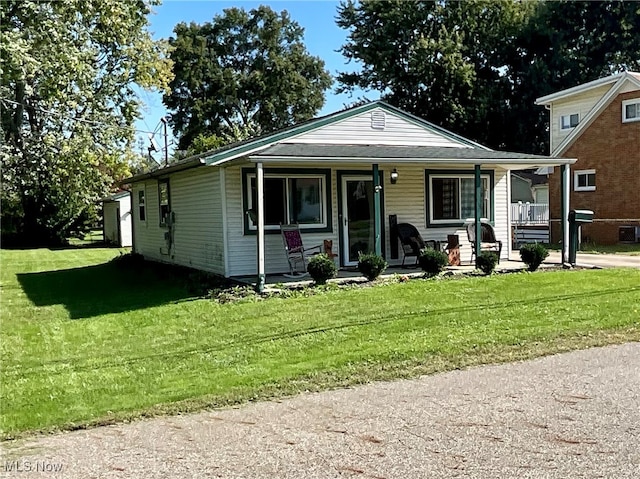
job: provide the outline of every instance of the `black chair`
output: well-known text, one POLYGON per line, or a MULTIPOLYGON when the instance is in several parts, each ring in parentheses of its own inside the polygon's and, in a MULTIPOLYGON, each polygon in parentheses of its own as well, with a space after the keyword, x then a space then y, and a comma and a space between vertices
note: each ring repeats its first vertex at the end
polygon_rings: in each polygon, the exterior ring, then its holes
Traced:
POLYGON ((396 227, 397 236, 401 243, 403 254, 402 266, 405 267, 405 261, 407 256, 414 256, 416 259, 415 264, 417 264, 421 250, 427 247, 435 249, 437 245, 435 241, 432 240, 424 241, 416 227, 408 223, 398 223, 396 227))

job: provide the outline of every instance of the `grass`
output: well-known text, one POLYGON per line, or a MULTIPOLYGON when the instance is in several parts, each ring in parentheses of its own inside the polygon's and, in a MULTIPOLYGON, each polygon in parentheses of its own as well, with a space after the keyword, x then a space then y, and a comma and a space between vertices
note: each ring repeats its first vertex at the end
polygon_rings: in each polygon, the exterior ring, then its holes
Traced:
POLYGON ((640 243, 628 244, 605 245, 601 245, 590 243, 582 243, 580 251, 581 253, 598 254, 616 254, 636 256, 640 256, 640 243))
POLYGON ((176 413, 383 379, 407 377, 484 363, 508 361, 590 346, 640 340, 640 271, 627 269, 539 272, 439 280, 417 280, 374 287, 337 290, 291 298, 272 298, 223 304, 190 296, 183 281, 164 269, 144 267, 129 271, 110 261, 118 250, 96 248, 61 250, 0 250, 2 298, 0 401, 0 433, 3 440, 37 432, 77 428, 159 414, 176 413))

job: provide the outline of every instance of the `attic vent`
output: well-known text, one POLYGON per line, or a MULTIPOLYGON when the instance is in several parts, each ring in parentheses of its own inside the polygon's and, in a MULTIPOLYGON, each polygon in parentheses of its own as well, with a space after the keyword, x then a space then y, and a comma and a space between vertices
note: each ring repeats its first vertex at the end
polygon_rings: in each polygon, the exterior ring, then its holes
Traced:
POLYGON ((371 128, 378 130, 384 130, 386 125, 386 117, 385 112, 381 111, 373 111, 371 114, 371 128))

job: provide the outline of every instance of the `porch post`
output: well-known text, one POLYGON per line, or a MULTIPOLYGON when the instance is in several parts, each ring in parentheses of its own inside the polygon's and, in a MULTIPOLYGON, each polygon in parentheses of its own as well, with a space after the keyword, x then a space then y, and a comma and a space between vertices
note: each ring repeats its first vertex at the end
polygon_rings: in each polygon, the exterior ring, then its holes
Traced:
POLYGON ((264 179, 263 164, 259 161, 256 165, 257 206, 257 232, 256 236, 257 240, 257 267, 256 290, 259 294, 263 292, 265 283, 265 255, 264 232, 264 179))
POLYGON ((381 206, 380 191, 381 189, 378 164, 373 164, 373 175, 374 197, 374 236, 375 254, 381 256, 381 206))
POLYGON ((478 259, 480 255, 481 249, 482 232, 481 225, 482 205, 483 201, 482 194, 481 169, 481 165, 476 164, 474 169, 475 191, 475 247, 476 256, 475 257, 475 266, 478 267, 478 259))
POLYGON ((570 168, 569 164, 563 164, 561 167, 561 215, 562 241, 562 263, 569 263, 569 224, 568 217, 570 206, 570 168))

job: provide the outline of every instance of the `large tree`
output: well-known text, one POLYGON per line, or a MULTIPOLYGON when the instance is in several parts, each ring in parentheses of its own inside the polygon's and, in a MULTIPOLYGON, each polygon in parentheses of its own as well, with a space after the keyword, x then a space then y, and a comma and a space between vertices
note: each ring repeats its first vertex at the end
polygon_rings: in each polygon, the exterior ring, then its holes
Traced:
POLYGON ((60 243, 79 230, 95 210, 97 200, 107 194, 117 181, 127 174, 127 156, 132 154, 133 123, 138 113, 138 99, 132 87, 136 84, 144 88, 166 88, 171 72, 165 44, 153 41, 147 29, 147 15, 154 0, 97 0, 41 1, 11 0, 2 2, 0 23, 2 32, 0 100, 2 104, 1 120, 3 145, 0 151, 2 163, 2 211, 3 233, 18 233, 23 243, 40 244, 60 243))
POLYGON ((237 136, 237 128, 257 134, 265 133, 314 116, 324 103, 324 91, 331 86, 332 80, 322 60, 309 54, 302 40, 304 31, 285 11, 278 13, 264 5, 249 12, 236 8, 227 9, 211 21, 201 25, 181 23, 174 28, 175 36, 170 39, 175 78, 171 83, 171 93, 164 96, 164 103, 172 111, 171 122, 175 132, 180 136, 179 149, 187 149, 198 135, 216 135, 220 138, 237 136))
POLYGON ((349 0, 341 3, 338 12, 337 24, 350 32, 341 52, 359 68, 338 75, 339 91, 349 91, 358 88, 378 91, 391 103, 489 146, 523 151, 545 153, 548 144, 547 121, 544 110, 534 105, 535 98, 559 89, 570 87, 625 68, 637 68, 640 60, 640 2, 522 2, 515 0, 436 0, 413 2, 396 1, 382 2, 363 0, 356 2, 349 0))

